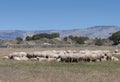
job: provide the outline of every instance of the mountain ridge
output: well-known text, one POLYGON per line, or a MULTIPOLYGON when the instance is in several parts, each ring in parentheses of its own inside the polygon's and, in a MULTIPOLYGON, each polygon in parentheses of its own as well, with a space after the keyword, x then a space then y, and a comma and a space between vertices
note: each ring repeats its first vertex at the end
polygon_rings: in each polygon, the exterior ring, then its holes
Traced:
POLYGON ((37 30, 31 31, 17 30, 0 30, 0 39, 7 40, 11 40, 16 38, 17 37, 21 37, 25 39, 26 36, 31 36, 35 34, 44 33, 46 33, 59 32, 61 37, 70 36, 68 35, 79 36, 86 36, 90 38, 94 38, 92 39, 97 38, 102 38, 103 39, 107 38, 112 35, 112 33, 119 31, 120 31, 120 27, 116 26, 96 26, 92 27, 79 29, 75 29, 63 30, 37 30))

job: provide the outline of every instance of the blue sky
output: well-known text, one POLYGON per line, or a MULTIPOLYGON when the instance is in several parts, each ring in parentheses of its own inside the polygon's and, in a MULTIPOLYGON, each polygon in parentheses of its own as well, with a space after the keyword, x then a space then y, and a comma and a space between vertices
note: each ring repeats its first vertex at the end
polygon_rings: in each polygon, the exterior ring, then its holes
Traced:
POLYGON ((0 0, 0 30, 39 30, 58 29, 69 29, 84 28, 94 26, 105 25, 120 26, 120 0, 0 0))

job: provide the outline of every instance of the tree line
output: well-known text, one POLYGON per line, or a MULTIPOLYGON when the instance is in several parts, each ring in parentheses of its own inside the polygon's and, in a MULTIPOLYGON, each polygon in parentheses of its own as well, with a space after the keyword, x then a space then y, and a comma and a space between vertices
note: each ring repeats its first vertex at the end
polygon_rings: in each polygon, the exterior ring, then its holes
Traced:
MULTIPOLYGON (((60 37, 60 34, 58 33, 50 33, 52 34, 44 33, 39 33, 41 34, 36 34, 32 36, 28 36, 24 39, 27 41, 35 40, 39 40, 43 38, 51 39, 55 38, 60 37)), ((64 36, 63 40, 66 41, 70 40, 75 43, 78 44, 84 44, 86 40, 90 40, 89 39, 88 37, 83 37, 79 36, 81 37, 75 36, 70 35, 65 37, 64 36)), ((113 45, 118 45, 120 42, 120 31, 114 33, 107 39, 113 41, 113 45)), ((94 39, 95 45, 102 46, 104 43, 104 39, 98 38, 96 38, 94 39)), ((18 37, 15 39, 19 42, 17 42, 18 44, 22 42, 24 40, 20 37, 18 37)))
POLYGON ((36 34, 32 36, 28 36, 26 37, 26 41, 35 40, 39 40, 43 38, 51 39, 55 38, 60 37, 59 33, 52 33, 50 34, 46 33, 42 33, 40 34, 36 34))

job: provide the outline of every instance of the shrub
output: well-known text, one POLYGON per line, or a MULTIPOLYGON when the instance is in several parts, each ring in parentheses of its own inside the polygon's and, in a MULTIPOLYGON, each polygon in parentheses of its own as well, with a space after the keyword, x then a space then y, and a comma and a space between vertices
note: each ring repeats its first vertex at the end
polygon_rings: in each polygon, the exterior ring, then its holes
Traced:
POLYGON ((16 40, 17 40, 17 44, 19 44, 24 40, 20 37, 17 37, 16 40))
POLYGON ((103 40, 99 38, 100 39, 96 38, 95 41, 95 45, 102 46, 104 44, 103 40))

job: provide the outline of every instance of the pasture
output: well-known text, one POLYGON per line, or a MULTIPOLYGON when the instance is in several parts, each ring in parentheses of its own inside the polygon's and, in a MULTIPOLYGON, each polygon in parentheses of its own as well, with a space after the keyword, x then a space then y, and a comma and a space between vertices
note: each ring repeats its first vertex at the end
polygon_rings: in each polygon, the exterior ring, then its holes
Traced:
POLYGON ((24 61, 2 60, 4 59, 1 58, 5 55, 7 55, 12 52, 17 51, 23 51, 28 52, 32 51, 55 50, 69 50, 67 49, 74 50, 82 50, 86 49, 93 50, 99 49, 100 50, 108 50, 113 51, 117 48, 115 47, 76 47, 72 48, 72 47, 70 48, 34 48, 29 48, 23 49, 25 48, 18 49, 20 48, 12 49, 0 49, 0 82, 120 82, 120 77, 119 79, 120 73, 120 61, 118 62, 86 62, 72 63, 54 62, 48 62, 24 61))

